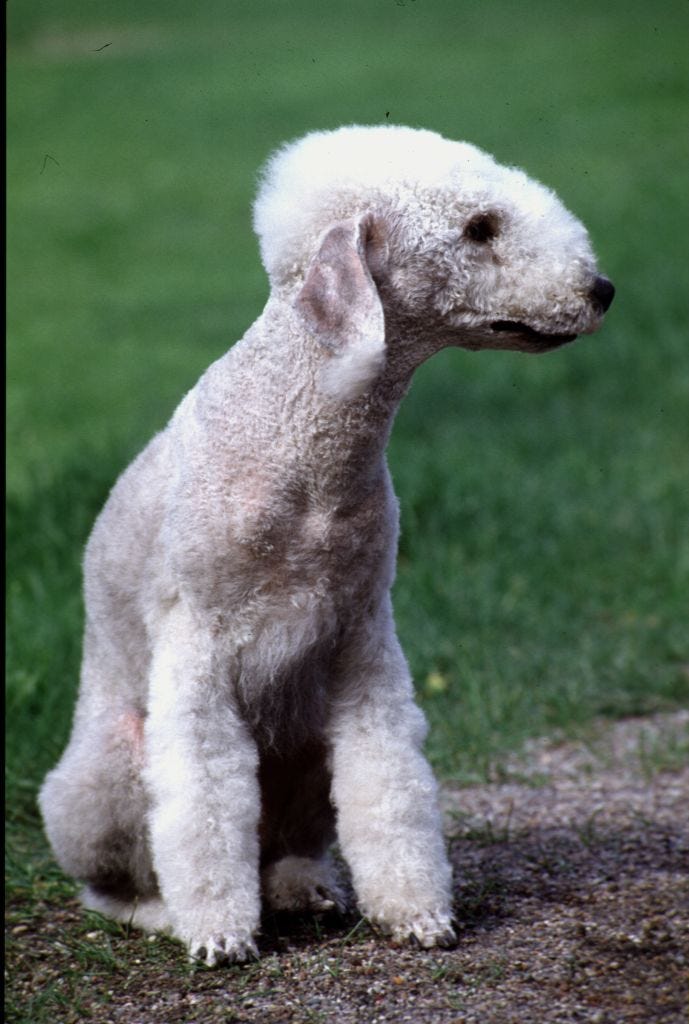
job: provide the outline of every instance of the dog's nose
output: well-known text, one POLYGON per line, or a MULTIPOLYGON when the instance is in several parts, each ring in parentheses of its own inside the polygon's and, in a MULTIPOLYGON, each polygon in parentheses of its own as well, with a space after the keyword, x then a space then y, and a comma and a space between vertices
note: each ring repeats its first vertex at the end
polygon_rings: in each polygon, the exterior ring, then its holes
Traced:
POLYGON ((604 314, 609 309, 615 294, 615 288, 611 281, 602 276, 596 276, 592 287, 590 291, 590 297, 601 309, 604 314))

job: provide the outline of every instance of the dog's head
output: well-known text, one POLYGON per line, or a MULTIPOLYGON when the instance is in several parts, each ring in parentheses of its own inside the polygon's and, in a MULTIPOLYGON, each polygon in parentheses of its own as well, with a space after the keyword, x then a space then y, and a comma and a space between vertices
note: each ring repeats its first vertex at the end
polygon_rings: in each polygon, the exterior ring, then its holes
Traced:
POLYGON ((384 361, 411 369, 443 345, 545 352, 598 327, 614 296, 614 286, 599 272, 586 230, 552 192, 515 168, 502 167, 477 147, 444 139, 435 133, 394 126, 353 127, 329 133, 314 133, 278 152, 267 166, 256 202, 254 220, 265 266, 274 288, 292 293, 311 330, 331 353, 338 353, 358 378, 352 391, 361 391, 377 374, 384 361))

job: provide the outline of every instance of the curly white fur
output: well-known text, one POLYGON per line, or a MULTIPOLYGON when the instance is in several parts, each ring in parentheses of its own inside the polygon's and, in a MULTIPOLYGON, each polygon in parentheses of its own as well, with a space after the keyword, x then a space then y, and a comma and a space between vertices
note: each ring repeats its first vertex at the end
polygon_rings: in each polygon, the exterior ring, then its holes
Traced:
POLYGON ((451 941, 450 872, 442 837, 434 780, 421 750, 426 729, 394 629, 389 593, 394 573, 398 512, 383 454, 396 409, 417 366, 444 345, 545 351, 597 327, 612 298, 612 284, 599 276, 585 230, 550 191, 469 145, 427 132, 385 125, 316 133, 281 150, 268 164, 255 206, 255 222, 272 291, 266 309, 244 338, 206 372, 162 431, 120 478, 94 528, 85 557, 86 625, 81 683, 72 736, 61 762, 46 778, 39 798, 47 832, 62 868, 85 882, 84 903, 144 927, 168 928, 209 964, 254 955, 262 896, 280 909, 341 907, 344 898, 327 851, 337 834, 362 912, 398 940, 414 938, 426 947, 451 941))

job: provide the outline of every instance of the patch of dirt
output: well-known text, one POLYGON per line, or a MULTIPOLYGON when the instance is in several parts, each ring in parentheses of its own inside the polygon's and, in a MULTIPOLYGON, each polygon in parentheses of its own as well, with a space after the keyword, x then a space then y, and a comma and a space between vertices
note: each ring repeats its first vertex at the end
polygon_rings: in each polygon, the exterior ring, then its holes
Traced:
POLYGON ((356 919, 270 917, 264 923, 260 963, 214 971, 186 967, 181 947, 161 937, 127 936, 113 924, 99 930, 96 918, 48 899, 23 918, 20 904, 10 909, 8 957, 8 1021, 95 1022, 99 1024, 204 1024, 209 1021, 344 1024, 530 1024, 686 1024, 689 954, 689 767, 681 754, 689 736, 689 711, 603 726, 592 743, 536 743, 507 766, 506 781, 463 789, 444 789, 443 801, 456 880, 456 908, 461 938, 456 950, 432 951, 393 948, 356 919))

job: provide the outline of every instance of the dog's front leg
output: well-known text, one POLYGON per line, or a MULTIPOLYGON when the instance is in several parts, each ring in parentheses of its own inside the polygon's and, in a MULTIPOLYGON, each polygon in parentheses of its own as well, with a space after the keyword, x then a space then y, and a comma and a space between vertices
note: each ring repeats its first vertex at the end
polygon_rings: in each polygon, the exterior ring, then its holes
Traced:
POLYGON ((414 940, 426 947, 452 944, 454 937, 451 921, 451 871, 446 855, 437 800, 437 785, 421 749, 426 731, 425 717, 414 702, 407 664, 388 619, 388 627, 378 641, 368 639, 352 657, 342 696, 334 711, 331 732, 333 775, 333 799, 337 809, 337 829, 341 850, 350 867, 360 909, 375 924, 391 934, 396 941, 414 940))
POLYGON ((186 607, 179 602, 167 615, 159 635, 152 664, 149 711, 145 727, 147 783, 151 799, 150 830, 153 863, 176 936, 187 943, 192 957, 211 964, 244 960, 256 953, 254 938, 260 915, 258 825, 261 799, 257 777, 258 754, 252 736, 234 708, 229 687, 229 665, 216 636, 186 607))

